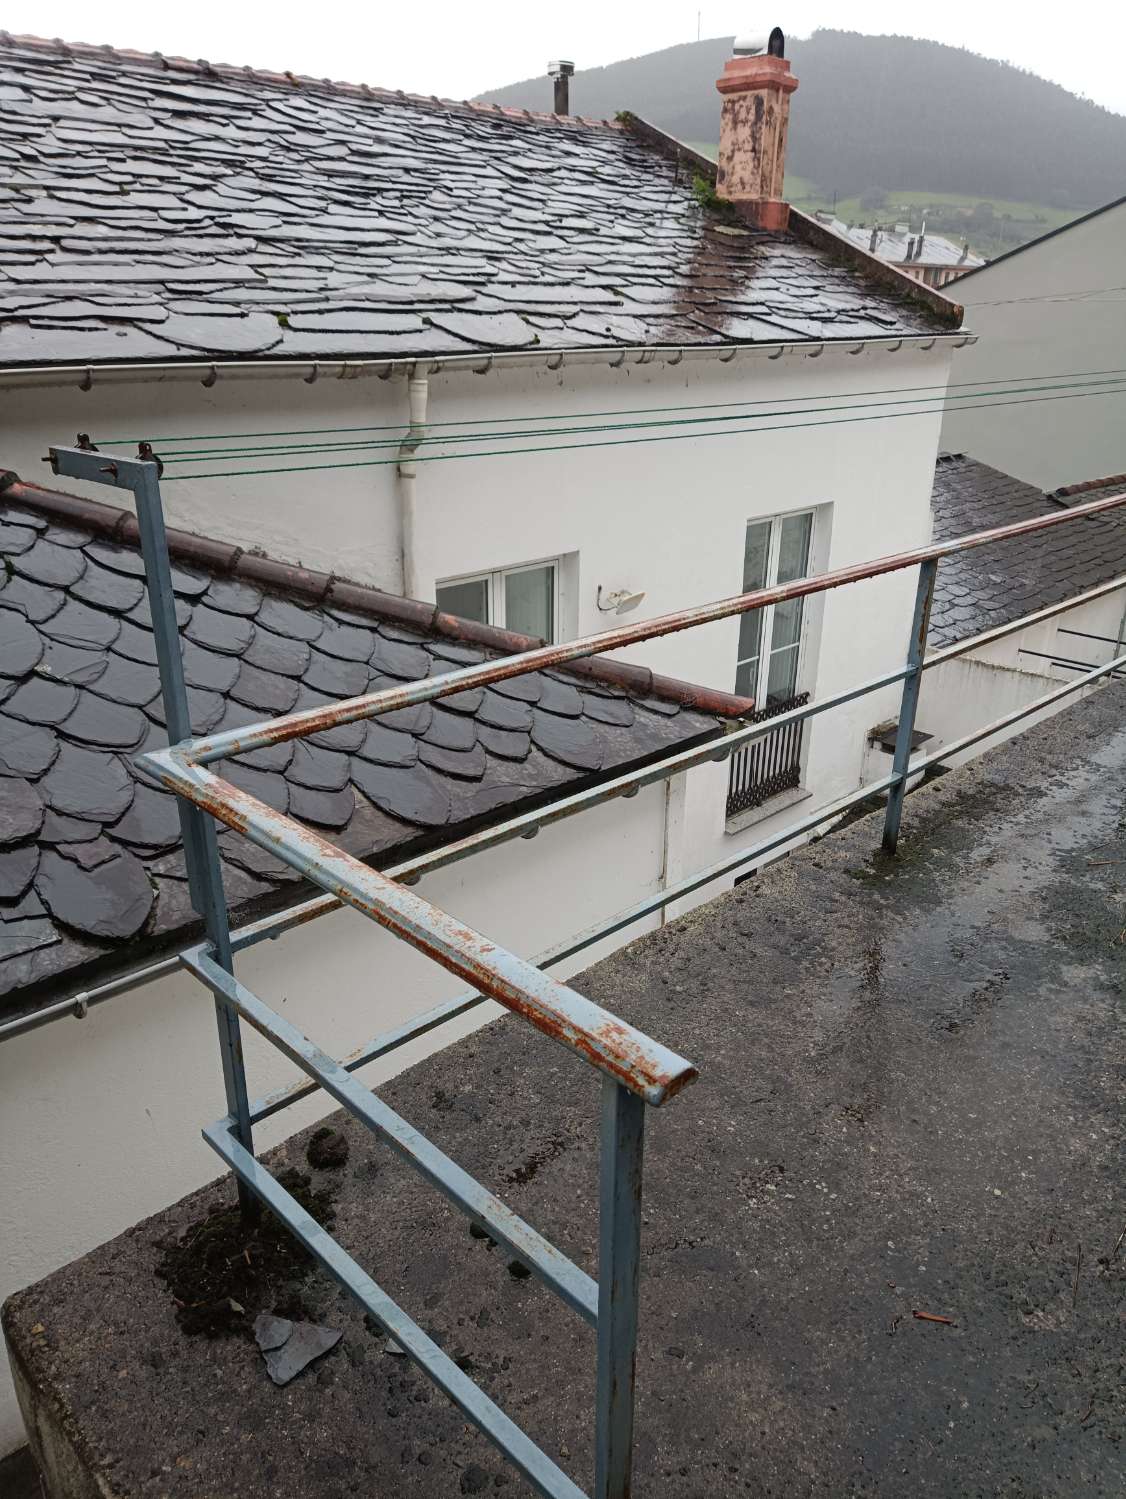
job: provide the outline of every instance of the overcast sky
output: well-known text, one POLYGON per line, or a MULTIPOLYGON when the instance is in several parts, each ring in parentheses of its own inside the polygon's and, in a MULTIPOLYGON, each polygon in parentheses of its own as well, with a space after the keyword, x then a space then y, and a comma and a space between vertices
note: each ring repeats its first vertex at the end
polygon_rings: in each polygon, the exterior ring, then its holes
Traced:
POLYGON ((799 0, 784 5, 671 3, 667 0, 569 0, 562 4, 536 4, 535 0, 390 2, 341 4, 338 0, 275 0, 269 5, 238 5, 226 0, 192 0, 191 4, 157 6, 150 0, 6 0, 1 24, 11 31, 285 70, 459 98, 539 74, 552 56, 572 57, 581 69, 696 39, 698 19, 702 36, 722 36, 766 22, 801 37, 821 25, 874 33, 905 33, 956 45, 1024 67, 1122 113, 1126 113, 1126 8, 1106 1, 1074 0, 1065 7, 1028 0, 948 0, 930 7, 906 6, 902 0, 799 0))

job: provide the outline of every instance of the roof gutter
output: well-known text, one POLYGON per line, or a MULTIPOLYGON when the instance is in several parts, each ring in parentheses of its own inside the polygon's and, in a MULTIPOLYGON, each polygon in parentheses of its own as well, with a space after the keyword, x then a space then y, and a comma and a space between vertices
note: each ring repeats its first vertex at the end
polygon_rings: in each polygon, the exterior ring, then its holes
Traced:
MULTIPOLYGON (((401 358, 343 357, 328 360, 247 358, 155 361, 118 361, 0 366, 0 383, 29 382, 42 386, 75 384, 86 392, 107 377, 114 382, 149 381, 151 377, 197 379, 207 387, 213 386, 221 374, 250 377, 298 375, 309 385, 322 378, 348 379, 428 376, 445 373, 487 374, 495 369, 539 367, 552 370, 602 364, 614 368, 662 363, 673 367, 687 360, 712 360, 723 364, 761 357, 774 361, 786 356, 818 357, 830 348, 856 355, 866 351, 913 349, 929 350, 939 343, 953 342, 954 348, 978 341, 975 335, 954 328, 915 334, 895 334, 835 339, 789 339, 756 343, 639 345, 560 350, 518 350, 401 358)), ((917 289, 919 284, 893 273, 917 289)))

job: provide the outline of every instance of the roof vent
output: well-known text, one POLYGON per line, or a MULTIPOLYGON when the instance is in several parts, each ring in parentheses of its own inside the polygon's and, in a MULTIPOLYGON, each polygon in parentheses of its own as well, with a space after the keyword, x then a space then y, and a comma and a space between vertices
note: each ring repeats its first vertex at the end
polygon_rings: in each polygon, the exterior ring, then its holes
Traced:
POLYGON ((766 55, 780 58, 784 56, 785 39, 781 28, 775 27, 767 33, 751 33, 734 38, 733 55, 737 57, 752 57, 766 55))
POLYGON ((548 63, 548 74, 554 81, 554 113, 558 115, 569 115, 569 81, 575 71, 575 63, 569 60, 555 60, 548 63))

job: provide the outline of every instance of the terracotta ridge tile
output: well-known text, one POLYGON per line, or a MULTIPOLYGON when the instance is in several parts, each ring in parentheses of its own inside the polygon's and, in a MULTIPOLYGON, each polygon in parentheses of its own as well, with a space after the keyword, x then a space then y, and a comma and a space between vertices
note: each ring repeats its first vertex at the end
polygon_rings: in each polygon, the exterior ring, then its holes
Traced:
MULTIPOLYGON (((327 573, 288 564, 236 545, 171 527, 167 531, 170 555, 180 562, 243 579, 319 605, 337 605, 390 620, 429 635, 436 635, 512 655, 541 647, 546 641, 444 613, 432 604, 392 594, 327 573)), ((593 656, 559 664, 568 674, 619 687, 638 696, 650 696, 723 717, 743 717, 755 707, 750 699, 653 673, 649 668, 593 656)), ((0 498, 123 544, 138 545, 137 518, 117 506, 24 482, 11 470, 0 473, 0 498)))
POLYGON ((1048 498, 1063 498, 1087 493, 1093 490, 1114 486, 1121 486, 1126 489, 1126 474, 1115 474, 1100 478, 1093 479, 1059 487, 1046 493, 1048 498))

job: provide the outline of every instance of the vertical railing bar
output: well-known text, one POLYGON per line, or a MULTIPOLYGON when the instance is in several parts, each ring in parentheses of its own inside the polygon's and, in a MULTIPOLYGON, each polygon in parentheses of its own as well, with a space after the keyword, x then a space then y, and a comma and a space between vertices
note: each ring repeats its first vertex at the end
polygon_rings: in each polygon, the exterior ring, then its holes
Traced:
POLYGON ((912 741, 922 676, 922 663, 924 658, 938 564, 938 559, 930 559, 920 566, 907 660, 908 672, 904 679, 893 761, 893 774, 896 778, 889 793, 882 844, 884 851, 890 855, 896 852, 907 783, 912 741))
MULTIPOLYGON (((142 463, 133 489, 168 739, 173 744, 190 739, 192 733, 157 465, 155 461, 142 463)), ((191 902, 201 916, 218 965, 233 975, 233 959, 214 819, 182 797, 177 797, 191 902)), ((253 1138, 239 1018, 236 1012, 216 996, 215 1005, 223 1078, 228 1113, 235 1122, 238 1142, 253 1154, 253 1138)), ((237 1181, 241 1209, 249 1218, 258 1215, 258 1201, 241 1180, 237 1181)))
POLYGON ((607 1076, 602 1088, 598 1345, 597 1358, 595 1499, 629 1499, 631 1489, 636 1351, 638 1319, 642 1175, 645 1114, 645 1102, 607 1076))

